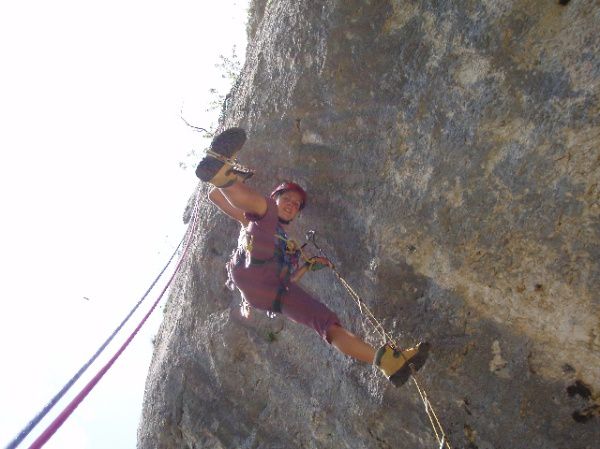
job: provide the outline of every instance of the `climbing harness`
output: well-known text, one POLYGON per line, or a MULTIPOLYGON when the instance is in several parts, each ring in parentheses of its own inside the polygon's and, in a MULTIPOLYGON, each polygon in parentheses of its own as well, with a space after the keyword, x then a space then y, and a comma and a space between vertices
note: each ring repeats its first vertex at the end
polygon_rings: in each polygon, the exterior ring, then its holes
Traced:
MULTIPOLYGON (((401 350, 399 346, 389 333, 385 330, 383 326, 376 318, 364 301, 341 275, 332 263, 332 269, 336 277, 348 292, 357 305, 361 314, 365 316, 375 331, 379 333, 384 343, 391 347, 393 350, 398 351, 407 363, 408 361, 401 350)), ((425 390, 421 385, 420 379, 416 372, 412 363, 408 364, 411 370, 412 379, 424 405, 425 410, 429 419, 438 444, 440 449, 446 448, 447 449, 452 449, 449 442, 446 434, 431 403, 428 398, 425 390)), ((322 255, 328 259, 329 258, 322 248, 316 242, 316 230, 309 230, 306 234, 306 240, 310 242, 318 251, 322 255)))
MULTIPOLYGON (((294 240, 288 238, 283 229, 278 228, 274 236, 277 243, 272 256, 266 259, 260 259, 252 256, 251 254, 254 244, 252 236, 248 233, 242 233, 238 242, 238 247, 233 251, 231 259, 226 266, 228 275, 228 279, 226 285, 232 290, 236 287, 233 278, 233 266, 239 266, 243 265, 247 268, 253 265, 263 265, 267 263, 276 261, 279 265, 279 285, 277 289, 275 298, 269 311, 267 311, 267 315, 271 318, 282 312, 282 298, 288 291, 288 287, 289 279, 292 273, 292 267, 297 265, 301 255, 304 260, 307 260, 302 251, 302 247, 294 240)), ((248 307, 247 300, 243 299, 240 308, 242 316, 248 316, 248 307)))
POLYGON ((281 300, 284 294, 288 291, 287 287, 283 284, 281 284, 278 289, 277 292, 275 299, 272 304, 271 311, 274 313, 281 313, 282 311, 282 305, 281 300))
MULTIPOLYGON (((157 306, 174 279, 187 255, 198 223, 199 213, 199 192, 197 191, 192 220, 181 242, 186 242, 182 255, 171 276, 150 309, 127 339, 112 357, 75 397, 33 443, 29 447, 29 449, 37 449, 42 447, 62 425, 91 391, 119 357, 137 334, 157 306)), ((94 355, 51 401, 5 449, 15 449, 31 431, 80 376, 97 357, 130 317, 149 293, 171 262, 182 243, 180 243, 165 267, 143 297, 110 337, 94 355)))

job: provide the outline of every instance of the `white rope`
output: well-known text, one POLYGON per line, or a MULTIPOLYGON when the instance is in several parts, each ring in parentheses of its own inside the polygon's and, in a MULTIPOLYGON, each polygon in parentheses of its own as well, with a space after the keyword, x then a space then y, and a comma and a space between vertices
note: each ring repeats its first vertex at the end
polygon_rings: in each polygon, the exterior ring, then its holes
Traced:
MULTIPOLYGON (((360 313, 365 316, 373 327, 380 335, 384 339, 384 343, 389 342, 393 345, 393 349, 399 350, 406 363, 409 363, 397 344, 392 338, 390 334, 386 332, 383 326, 375 317, 369 308, 355 291, 351 287, 335 268, 332 268, 337 277, 348 292, 359 308, 360 313), (365 315, 364 311, 368 312, 365 315)), ((440 449, 446 445, 447 449, 452 449, 448 442, 443 428, 430 402, 424 389, 419 384, 416 371, 414 369, 412 364, 409 364, 413 380, 419 394, 423 403, 430 422, 440 449)))

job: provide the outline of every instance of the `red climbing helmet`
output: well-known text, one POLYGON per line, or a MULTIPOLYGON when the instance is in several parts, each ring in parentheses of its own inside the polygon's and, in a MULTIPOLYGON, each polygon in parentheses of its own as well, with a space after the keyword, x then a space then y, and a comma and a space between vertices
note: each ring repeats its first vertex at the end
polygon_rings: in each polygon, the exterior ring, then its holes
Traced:
POLYGON ((283 182, 276 187, 270 195, 271 198, 274 199, 279 195, 287 191, 294 191, 300 194, 301 198, 301 204, 299 209, 301 210, 305 207, 306 203, 307 195, 304 189, 299 185, 293 182, 283 182))

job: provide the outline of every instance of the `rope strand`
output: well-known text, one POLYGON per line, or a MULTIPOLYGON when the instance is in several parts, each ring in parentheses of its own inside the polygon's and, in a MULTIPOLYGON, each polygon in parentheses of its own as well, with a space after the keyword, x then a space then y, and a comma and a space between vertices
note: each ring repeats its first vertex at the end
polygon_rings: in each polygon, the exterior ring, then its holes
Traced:
MULTIPOLYGON (((399 350, 401 355, 405 362, 409 364, 413 381, 423 403, 437 442, 440 449, 446 445, 447 449, 452 449, 444 430, 431 403, 428 398, 425 389, 419 385, 417 374, 412 364, 407 360, 405 355, 391 335, 377 319, 366 304, 358 294, 341 275, 333 265, 332 269, 337 278, 346 289, 350 296, 358 306, 360 314, 366 317, 370 324, 383 340, 383 344, 388 344, 395 350, 399 350)), ((329 259, 323 250, 317 244, 315 240, 316 231, 311 230, 306 233, 307 240, 310 240, 320 253, 329 259)))
POLYGON ((4 449, 14 449, 20 444, 48 413, 99 356, 136 311, 154 287, 174 258, 182 244, 184 239, 182 238, 175 250, 166 264, 137 303, 107 339, 91 357, 71 378, 62 388, 30 422, 19 433, 4 449))
MULTIPOLYGON (((31 445, 28 449, 37 449, 42 447, 54 434, 68 418, 115 362, 137 334, 141 328, 155 309, 176 276, 182 264, 185 259, 192 242, 195 229, 197 225, 199 213, 198 208, 200 195, 197 190, 192 223, 188 228, 184 238, 186 242, 184 251, 173 273, 150 309, 124 343, 113 356, 100 370, 92 379, 65 408, 58 416, 31 445)), ((9 446, 9 448, 17 446, 9 446)))
MULTIPOLYGON (((366 316, 369 322, 373 327, 384 339, 383 343, 390 342, 393 348, 399 350, 399 346, 392 338, 390 334, 386 332, 382 324, 376 319, 374 315, 365 303, 334 267, 332 269, 338 279, 346 289, 359 308, 361 314, 365 316, 363 309, 367 312, 366 316)), ((446 435, 442 426, 438 419, 434 409, 429 400, 424 389, 419 384, 416 372, 411 364, 409 364, 411 371, 412 378, 423 403, 437 441, 441 448, 445 442, 447 449, 452 449, 447 439, 446 435)), ((406 362, 408 362, 402 351, 399 352, 406 362)))
MULTIPOLYGON (((419 384, 416 371, 413 368, 412 364, 409 364, 413 381, 415 385, 423 403, 437 441, 442 448, 444 440, 448 449, 452 449, 447 440, 444 430, 427 396, 425 391, 419 384), (440 439, 440 434, 442 435, 440 439)), ((369 308, 343 277, 339 273, 334 267, 333 269, 335 274, 342 284, 347 290, 350 295, 357 304, 362 315, 365 316, 363 309, 367 312, 367 318, 370 323, 380 334, 384 339, 384 344, 390 341, 394 349, 399 349, 398 344, 394 341, 389 333, 385 331, 384 327, 375 317, 369 308)), ((408 361, 401 350, 400 352, 406 363, 408 361)))

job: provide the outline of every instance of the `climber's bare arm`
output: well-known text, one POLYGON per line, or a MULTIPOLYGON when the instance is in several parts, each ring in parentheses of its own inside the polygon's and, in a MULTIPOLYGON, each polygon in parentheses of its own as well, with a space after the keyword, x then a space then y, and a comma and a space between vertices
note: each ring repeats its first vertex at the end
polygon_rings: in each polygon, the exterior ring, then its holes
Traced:
POLYGON ((290 279, 290 281, 295 283, 300 281, 300 280, 308 270, 308 266, 304 265, 303 266, 296 270, 293 274, 290 279))
POLYGON ((241 182, 236 182, 229 187, 218 189, 225 197, 230 204, 236 208, 248 213, 250 213, 261 217, 265 215, 267 210, 267 202, 265 197, 248 185, 241 182))
POLYGON ((239 222, 245 227, 249 222, 244 215, 244 211, 232 205, 223 194, 220 189, 215 188, 209 192, 208 197, 212 203, 216 205, 219 209, 231 218, 239 222))
POLYGON ((297 282, 309 271, 314 271, 326 267, 333 268, 333 264, 325 257, 320 256, 316 256, 310 258, 305 264, 296 270, 290 278, 291 282, 297 282))

